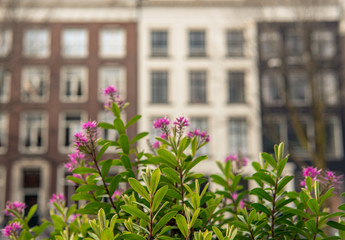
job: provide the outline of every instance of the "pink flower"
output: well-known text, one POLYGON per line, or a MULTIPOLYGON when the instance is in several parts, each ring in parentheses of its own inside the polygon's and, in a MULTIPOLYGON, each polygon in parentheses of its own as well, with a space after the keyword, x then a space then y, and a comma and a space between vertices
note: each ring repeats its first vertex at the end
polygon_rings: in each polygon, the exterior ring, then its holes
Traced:
POLYGON ((69 172, 71 172, 76 168, 77 168, 80 163, 85 159, 85 154, 82 153, 77 150, 77 151, 73 153, 68 155, 70 162, 69 162, 65 164, 65 168, 67 168, 69 172))
POLYGON ((305 186, 306 182, 306 178, 309 176, 313 181, 318 180, 318 176, 319 176, 322 170, 320 169, 319 171, 316 167, 314 168, 310 166, 311 167, 304 168, 303 171, 303 175, 305 178, 305 179, 301 181, 300 185, 303 186, 305 186))
POLYGON ((248 164, 248 159, 246 158, 242 158, 242 164, 243 166, 247 166, 248 164))
POLYGON ((25 203, 19 202, 18 201, 12 202, 8 201, 6 204, 5 211, 4 209, 4 214, 8 216, 14 216, 14 214, 9 211, 11 210, 19 214, 19 216, 20 214, 21 216, 24 211, 24 210, 26 207, 25 203))
POLYGON ((232 161, 236 161, 238 157, 236 156, 238 155, 230 155, 226 157, 225 162, 232 161))
POLYGON ((191 131, 190 130, 187 134, 188 139, 189 138, 193 138, 194 137, 194 133, 191 131))
POLYGON ((167 140, 168 139, 168 135, 166 133, 162 133, 160 136, 160 138, 167 140))
POLYGON ((5 237, 11 237, 11 236, 17 239, 19 235, 20 230, 22 229, 22 225, 18 222, 15 222, 11 223, 7 225, 6 225, 4 229, 2 229, 2 232, 5 237))
POLYGON ((52 203, 63 204, 65 202, 65 198, 63 194, 53 194, 52 197, 49 202, 52 203))
POLYGON ((113 200, 121 196, 121 194, 119 190, 115 190, 114 194, 113 192, 112 198, 113 200))
POLYGON ((239 170, 243 167, 247 166, 248 162, 248 159, 246 158, 240 158, 236 155, 230 155, 226 157, 225 162, 231 161, 232 163, 236 165, 237 170, 239 170))
POLYGON ((166 117, 158 119, 155 121, 154 120, 153 126, 155 129, 167 127, 170 123, 170 120, 166 117))
POLYGON ((179 126, 181 128, 189 126, 189 120, 182 116, 177 118, 176 119, 173 123, 175 125, 179 126))
POLYGON ((155 149, 158 149, 160 146, 160 142, 159 141, 155 141, 153 145, 151 146, 155 149))
POLYGON ((88 130, 89 129, 93 129, 97 128, 97 122, 95 121, 91 121, 93 122, 88 121, 87 123, 83 123, 82 125, 82 129, 88 130))
POLYGON ((105 89, 104 90, 104 95, 109 96, 110 96, 114 95, 117 91, 117 89, 115 88, 116 87, 111 85, 109 86, 105 89))
POLYGON ((81 216, 81 214, 73 214, 69 217, 68 221, 71 222, 73 222, 76 218, 81 216))
POLYGON ((195 129, 194 132, 194 136, 199 136, 200 134, 200 130, 199 129, 195 129))
POLYGON ((240 200, 240 207, 242 210, 245 206, 245 202, 242 200, 240 200))

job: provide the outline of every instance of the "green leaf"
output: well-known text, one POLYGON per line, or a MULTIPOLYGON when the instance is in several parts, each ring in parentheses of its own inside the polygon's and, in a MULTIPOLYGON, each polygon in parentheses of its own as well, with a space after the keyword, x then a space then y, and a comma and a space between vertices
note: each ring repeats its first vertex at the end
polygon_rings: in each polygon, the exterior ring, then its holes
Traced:
POLYGON ((226 189, 228 189, 228 182, 220 176, 218 175, 213 175, 209 176, 213 179, 213 182, 218 184, 222 186, 226 189))
POLYGON ((313 213, 318 216, 319 214, 319 207, 318 203, 316 199, 310 199, 310 201, 309 199, 307 203, 308 205, 308 206, 313 213))
POLYGON ((189 230, 185 217, 179 214, 176 217, 176 222, 179 229, 185 238, 187 238, 189 234, 189 230))
POLYGON ((281 175, 285 167, 288 160, 287 156, 286 158, 283 159, 279 162, 277 170, 277 177, 279 178, 281 175))
POLYGON ((126 126, 125 127, 126 129, 130 126, 137 122, 141 117, 141 115, 137 115, 135 116, 127 122, 126 126))
POLYGON ((101 174, 102 178, 105 178, 109 172, 110 169, 112 165, 113 160, 112 159, 108 159, 110 160, 105 161, 103 165, 102 166, 101 174))
POLYGON ((128 181, 132 188, 139 194, 143 197, 149 202, 151 201, 150 198, 150 197, 148 193, 144 187, 135 179, 133 178, 129 178, 128 181))
POLYGON ((172 180, 176 183, 179 183, 180 181, 179 175, 176 170, 166 167, 168 168, 163 168, 162 171, 166 176, 168 178, 172 180))
POLYGON ((44 221, 40 226, 36 226, 32 229, 35 234, 34 233, 34 238, 38 237, 50 224, 51 226, 51 223, 45 220, 44 221))
POLYGON ((83 185, 81 186, 76 189, 76 193, 81 192, 96 191, 100 190, 104 190, 104 187, 103 186, 95 185, 83 185))
POLYGON ((71 172, 75 174, 80 174, 93 173, 97 173, 99 172, 95 169, 86 167, 80 167, 75 169, 71 172))
POLYGON ((115 175, 117 176, 113 177, 110 183, 109 190, 110 195, 112 196, 115 191, 118 187, 119 183, 122 179, 122 176, 120 175, 115 175))
POLYGON ((296 209, 292 208, 288 210, 287 213, 291 213, 295 215, 297 215, 301 217, 306 219, 310 219, 311 217, 309 214, 299 209, 296 209))
POLYGON ((25 219, 25 222, 28 223, 34 214, 37 210, 37 204, 36 204, 32 206, 29 211, 25 219))
POLYGON ((252 203, 251 206, 258 211, 265 213, 267 216, 270 216, 271 214, 270 210, 263 205, 264 204, 256 203, 252 203))
POLYGON ((177 211, 171 211, 173 212, 169 212, 162 217, 154 227, 153 230, 153 235, 154 235, 164 226, 177 214, 177 211))
POLYGON ((169 162, 172 166, 177 167, 178 165, 178 163, 175 156, 169 151, 165 149, 160 149, 158 150, 157 151, 158 155, 164 159, 165 160, 169 162))
POLYGON ((219 240, 223 240, 224 238, 221 231, 215 226, 212 226, 212 229, 213 231, 216 235, 219 240))
POLYGON ((84 208, 78 210, 77 213, 86 214, 97 215, 99 210, 102 208, 103 208, 105 212, 106 212, 110 211, 111 205, 109 203, 101 202, 88 202, 84 207, 84 208))
POLYGON ((125 128, 123 122, 120 118, 116 118, 114 121, 114 125, 116 129, 120 135, 125 134, 125 128))
POLYGON ((154 194, 158 186, 160 179, 161 173, 159 168, 156 168, 153 172, 152 174, 150 183, 151 195, 155 195, 154 194))
POLYGON ((53 222, 53 224, 56 230, 62 230, 64 226, 65 228, 66 224, 61 217, 53 214, 50 216, 53 222))
POLYGON ((124 134, 122 134, 119 138, 119 140, 118 141, 122 149, 122 150, 125 154, 129 154, 129 143, 128 136, 124 134))
POLYGON ((252 176, 259 178, 259 179, 264 181, 272 186, 275 186, 275 182, 273 178, 267 174, 263 172, 258 172, 256 173, 252 176))
POLYGON ((190 226, 188 227, 192 228, 194 226, 195 220, 196 222, 198 215, 199 217, 200 209, 200 208, 197 208, 194 213, 190 223, 190 226))
POLYGON ((291 180, 295 177, 291 176, 287 176, 283 177, 278 183, 277 190, 278 194, 291 180))
POLYGON ((74 201, 86 200, 88 201, 93 199, 92 195, 84 192, 80 192, 80 193, 73 194, 71 197, 71 200, 74 201))
POLYGON ((277 163, 275 159, 274 160, 273 156, 267 153, 263 152, 262 154, 261 152, 261 157, 267 162, 275 169, 277 168, 277 163))
POLYGON ((158 190, 155 195, 153 199, 152 207, 152 211, 155 212, 157 209, 159 205, 163 199, 167 192, 169 187, 167 185, 163 187, 158 190))
POLYGON ((128 205, 124 205, 120 207, 122 208, 121 209, 130 214, 133 216, 138 217, 140 219, 142 219, 146 221, 147 222, 151 221, 150 220, 149 218, 144 212, 137 208, 133 206, 128 205))
POLYGON ((185 164, 184 169, 185 172, 188 172, 198 164, 202 161, 206 160, 207 158, 208 160, 208 156, 204 155, 199 157, 198 157, 194 160, 185 164))
POLYGON ((114 239, 113 231, 112 231, 108 228, 106 228, 102 231, 101 236, 101 240, 110 240, 114 239))
POLYGON ((262 198, 270 202, 272 202, 273 199, 272 196, 270 196, 267 192, 260 188, 254 188, 256 189, 252 189, 250 192, 250 194, 258 196, 260 198, 262 198))
POLYGON ((129 158, 128 155, 122 155, 121 157, 121 161, 123 165, 126 169, 131 169, 132 167, 131 168, 131 163, 129 158))
POLYGON ((105 129, 115 129, 113 130, 117 129, 111 124, 106 122, 100 122, 99 124, 98 122, 98 127, 105 129))
POLYGON ((102 157, 104 153, 108 148, 110 145, 110 143, 106 143, 106 144, 102 146, 102 147, 98 153, 96 158, 96 162, 97 161, 102 157))
POLYGON ((126 239, 135 240, 145 240, 147 239, 137 234, 129 233, 125 233, 121 236, 121 240, 122 239, 128 240, 126 239))
POLYGON ((134 144, 135 143, 141 139, 145 137, 150 133, 147 132, 142 132, 138 134, 130 141, 130 144, 134 144))
POLYGON ((67 179, 79 185, 84 184, 84 181, 82 179, 72 176, 67 176, 67 179))
POLYGON ((328 220, 327 225, 333 228, 337 229, 341 231, 345 231, 345 226, 344 224, 333 221, 329 221, 328 220))

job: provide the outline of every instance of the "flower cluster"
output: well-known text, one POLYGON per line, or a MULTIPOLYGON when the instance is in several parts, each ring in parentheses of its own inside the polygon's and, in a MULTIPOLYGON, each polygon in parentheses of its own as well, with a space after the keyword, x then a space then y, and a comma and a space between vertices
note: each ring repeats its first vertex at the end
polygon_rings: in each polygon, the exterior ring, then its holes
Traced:
POLYGON ((19 214, 17 215, 22 215, 26 207, 25 203, 17 202, 18 201, 13 202, 7 201, 5 209, 4 214, 8 216, 14 216, 14 214, 10 212, 13 211, 19 214))
POLYGON ((85 159, 85 154, 77 150, 77 151, 73 153, 68 155, 70 161, 64 165, 68 170, 68 172, 72 172, 73 170, 74 169, 81 165, 82 161, 86 160, 85 159))
POLYGON ((82 131, 77 133, 74 135, 75 139, 75 144, 77 148, 77 150, 90 152, 94 151, 96 147, 96 143, 98 135, 98 131, 97 122, 95 121, 89 121, 87 122, 82 124, 82 131))
POLYGON ((229 161, 233 163, 235 166, 237 170, 239 170, 248 165, 248 159, 244 157, 242 157, 235 155, 230 155, 225 158, 225 162, 229 162, 229 161))
POLYGON ((119 190, 115 190, 112 196, 112 198, 113 200, 120 197, 121 196, 121 192, 119 190))
POLYGON ((170 134, 169 123, 170 125, 170 120, 165 116, 164 118, 160 118, 153 122, 153 127, 156 129, 161 129, 162 133, 168 135, 170 134))
POLYGON ((5 237, 7 237, 15 239, 19 239, 19 235, 21 228, 22 230, 22 225, 18 222, 13 222, 7 225, 6 225, 4 229, 2 229, 2 232, 5 237))
POLYGON ((199 129, 195 129, 194 131, 190 131, 187 133, 187 137, 191 138, 196 137, 198 137, 200 140, 200 142, 208 142, 210 141, 210 137, 207 133, 206 131, 201 132, 199 129))
POLYGON ((300 184, 302 187, 306 185, 306 178, 309 177, 314 181, 317 180, 319 175, 320 175, 321 171, 321 168, 319 171, 316 167, 314 168, 310 166, 311 167, 304 168, 303 170, 303 174, 304 180, 302 180, 300 184))
POLYGON ((119 95, 116 93, 118 92, 115 86, 109 85, 105 90, 104 88, 103 94, 104 92, 105 101, 104 106, 106 110, 109 110, 112 106, 113 103, 117 104, 120 109, 124 106, 124 100, 120 99, 119 95))
POLYGON ((53 194, 49 202, 53 204, 53 203, 60 204, 64 204, 65 200, 65 196, 62 194, 53 194))

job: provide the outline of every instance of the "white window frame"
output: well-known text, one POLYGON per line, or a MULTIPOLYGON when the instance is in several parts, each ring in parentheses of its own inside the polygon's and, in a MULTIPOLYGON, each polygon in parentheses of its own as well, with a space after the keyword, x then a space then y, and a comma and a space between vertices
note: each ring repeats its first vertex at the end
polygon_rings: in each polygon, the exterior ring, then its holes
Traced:
POLYGON ((35 154, 39 153, 43 153, 47 152, 48 148, 48 144, 49 138, 48 134, 49 124, 49 120, 48 115, 46 112, 38 111, 27 111, 22 113, 21 112, 20 120, 20 124, 19 128, 20 128, 18 148, 21 153, 35 154), (38 132, 39 130, 41 133, 41 144, 43 144, 39 147, 34 145, 32 146, 27 147, 25 146, 25 142, 27 137, 26 135, 26 131, 27 127, 30 127, 31 131, 30 140, 31 143, 35 143, 38 132), (34 122, 27 122, 27 117, 32 114, 36 116, 37 115, 41 115, 41 119, 37 122, 33 123, 34 122))
POLYGON ((22 70, 21 89, 21 100, 24 102, 47 102, 49 99, 50 80, 50 75, 49 68, 44 66, 32 66, 28 67, 24 67, 22 70), (42 81, 43 87, 43 96, 39 96, 38 94, 35 94, 35 92, 41 83, 42 81), (30 96, 26 96, 26 92, 31 95, 30 96), (35 76, 34 73, 39 74, 35 76), (29 93, 31 92, 32 94, 29 93))
POLYGON ((314 55, 320 58, 326 58, 326 59, 334 57, 336 54, 337 49, 336 42, 336 32, 331 30, 323 29, 319 29, 321 30, 316 30, 312 32, 311 37, 311 48, 314 55), (319 46, 319 41, 323 42, 323 43, 327 42, 326 48, 325 46, 319 46), (321 53, 320 49, 322 48, 324 49, 321 53), (325 54, 324 50, 328 52, 325 54))
POLYGON ((8 55, 10 52, 12 48, 12 42, 13 34, 12 30, 8 29, 3 29, 1 30, 0 31, 0 57, 4 57, 8 55))
POLYGON ((99 35, 99 55, 104 58, 122 58, 126 56, 126 46, 127 48, 126 41, 126 30, 122 28, 113 28, 107 27, 102 29, 101 28, 99 35), (109 39, 104 39, 107 33, 115 34, 119 34, 121 35, 115 37, 115 39, 112 35, 110 38, 114 38, 109 41, 109 39), (113 50, 109 52, 109 48, 113 50), (107 47, 104 46, 107 45, 111 45, 107 47))
POLYGON ((27 57, 34 58, 46 58, 50 56, 51 36, 50 38, 51 35, 49 30, 44 28, 29 28, 31 29, 26 29, 24 32, 23 45, 23 55, 27 57), (43 35, 45 39, 40 39, 43 35), (28 35, 31 31, 32 36, 28 35), (43 34, 42 36, 40 35, 43 34))
POLYGON ((121 99, 126 99, 126 89, 127 85, 126 74, 126 68, 122 66, 103 66, 99 68, 98 77, 99 91, 98 98, 100 102, 104 102, 104 95, 103 90, 110 85, 111 85, 115 86, 118 91, 117 93, 121 99), (107 71, 116 71, 117 73, 112 76, 108 75, 109 77, 105 78, 107 75, 107 71))
MULTIPOLYGON (((11 86, 11 74, 10 72, 5 70, 4 68, 0 67, 0 78, 3 78, 0 81, 3 81, 3 95, 0 95, 0 103, 5 103, 9 102, 10 98, 11 86)), ((0 83, 0 87, 2 87, 1 85, 0 83)))
POLYGON ((24 187, 22 186, 23 178, 23 174, 24 169, 39 169, 41 174, 40 187, 36 192, 38 196, 38 212, 40 219, 46 218, 48 214, 48 204, 50 196, 47 194, 50 194, 50 188, 51 170, 49 162, 45 159, 39 158, 25 158, 23 159, 19 159, 13 162, 12 168, 11 181, 11 201, 17 201, 24 202, 24 198, 25 194, 24 187))
POLYGON ((61 112, 59 116, 59 128, 58 139, 59 151, 64 154, 72 152, 74 148, 72 145, 67 147, 65 146, 64 145, 65 133, 64 131, 67 125, 65 121, 66 118, 68 114, 80 114, 80 121, 74 120, 76 121, 71 124, 72 128, 72 131, 74 126, 77 126, 74 131, 70 133, 71 140, 70 138, 70 140, 72 144, 74 139, 73 137, 76 132, 81 131, 81 122, 85 122, 87 119, 87 114, 85 111, 75 110, 69 110, 67 111, 61 112))
POLYGON ((271 70, 273 71, 267 71, 263 73, 262 78, 262 97, 265 104, 272 106, 280 106, 284 104, 285 102, 286 90, 283 76, 282 75, 279 71, 271 70), (282 86, 277 86, 282 88, 279 94, 282 98, 278 100, 272 99, 271 92, 272 83, 271 80, 273 77, 273 81, 277 81, 277 84, 282 86))
POLYGON ((60 98, 62 102, 86 102, 88 98, 88 70, 86 67, 80 66, 66 66, 61 68, 60 75, 60 98), (71 94, 70 96, 66 96, 65 92, 66 93, 68 81, 71 81, 71 94), (68 75, 69 71, 70 72, 78 73, 78 76, 73 80, 69 80, 68 75), (81 91, 82 95, 80 96, 77 95, 79 81, 80 83, 81 91))
POLYGON ((61 39, 61 55, 66 58, 84 58, 88 56, 89 54, 89 31, 85 28, 81 28, 83 27, 77 28, 66 28, 62 30, 61 39), (71 43, 69 39, 66 39, 67 37, 68 32, 72 32, 75 31, 81 31, 84 36, 81 38, 85 37, 86 38, 81 40, 85 40, 85 45, 81 53, 76 52, 78 53, 71 52, 73 53, 68 52, 69 49, 80 47, 81 43, 77 41, 71 43))
MULTIPOLYGON (((228 120, 228 139, 229 153, 232 154, 238 154, 239 152, 245 156, 246 156, 251 153, 250 152, 249 145, 248 146, 249 140, 249 123, 246 117, 230 117, 228 120), (244 122, 245 126, 245 135, 241 135, 241 139, 240 140, 236 140, 235 139, 236 143, 235 145, 231 142, 233 141, 235 136, 232 136, 233 133, 230 132, 232 131, 231 122, 232 120, 236 120, 244 122), (239 147, 242 149, 238 149, 238 145, 243 145, 239 147), (238 144, 239 141, 242 143, 238 144)), ((235 135, 237 136, 238 134, 236 133, 235 135)), ((238 127, 235 128, 239 129, 238 127)))
POLYGON ((4 154, 6 153, 8 149, 9 133, 9 114, 5 112, 1 112, 0 110, 0 134, 4 133, 3 134, 3 138, 2 138, 4 146, 2 147, 0 147, 0 154, 4 154))

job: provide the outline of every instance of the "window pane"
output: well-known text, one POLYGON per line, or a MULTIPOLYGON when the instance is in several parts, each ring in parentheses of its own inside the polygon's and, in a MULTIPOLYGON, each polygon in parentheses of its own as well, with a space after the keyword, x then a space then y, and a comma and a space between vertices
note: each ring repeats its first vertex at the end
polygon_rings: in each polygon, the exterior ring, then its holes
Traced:
POLYGON ((164 71, 155 71, 151 73, 151 102, 154 103, 167 103, 168 101, 168 72, 164 71))
POLYGON ((78 132, 81 130, 80 124, 81 120, 82 122, 81 113, 66 113, 63 119, 63 144, 64 147, 71 147, 73 142, 73 136, 78 132))
POLYGON ((206 72, 204 71, 191 71, 190 74, 190 103, 206 103, 207 99, 206 85, 206 72))
POLYGON ((87 35, 87 31, 84 29, 65 29, 63 32, 62 46, 62 50, 63 56, 70 57, 84 57, 87 55, 88 51, 87 35))
MULTIPOLYGON (((289 123, 288 130, 288 143, 289 149, 292 153, 293 154, 300 155, 304 155, 308 154, 306 149, 301 143, 298 138, 296 131, 293 126, 289 123)), ((307 137, 307 139, 309 142, 309 144, 313 144, 313 134, 314 136, 311 123, 312 125, 311 119, 300 119, 299 121, 303 130, 302 134, 307 137)))
POLYGON ((40 188, 41 183, 40 182, 40 169, 24 169, 23 172, 23 188, 40 188))
POLYGON ((12 43, 11 44, 12 38, 12 32, 10 30, 6 29, 2 29, 1 31, 0 29, 0 56, 5 56, 10 52, 12 43))
POLYGON ((189 34, 189 52, 190 56, 205 56, 206 54, 206 42, 205 31, 190 31, 189 34))
POLYGON ((317 89, 317 95, 321 97, 324 102, 328 105, 334 105, 338 103, 339 101, 339 87, 338 76, 335 71, 329 70, 319 72, 316 76, 316 83, 315 85, 317 89))
POLYGON ((274 58, 279 57, 280 53, 280 46, 281 40, 280 36, 278 32, 264 32, 260 34, 261 53, 263 59, 274 58))
POLYGON ((49 76, 48 69, 43 67, 33 68, 35 67, 28 67, 30 68, 25 68, 23 69, 22 80, 22 100, 27 101, 39 102, 48 100, 49 88, 49 76))
POLYGON ((244 103, 245 101, 245 91, 244 76, 244 72, 229 72, 228 75, 228 91, 229 93, 228 98, 228 102, 231 103, 244 103))
POLYGON ((9 101, 10 95, 10 84, 11 86, 10 78, 10 74, 7 70, 6 72, 1 66, 0 68, 0 102, 4 103, 9 101))
POLYGON ((0 151, 1 153, 5 152, 7 147, 8 141, 8 128, 9 130, 8 121, 8 115, 4 113, 0 112, 0 151))
POLYGON ((24 40, 24 53, 26 56, 33 57, 47 57, 49 54, 49 50, 50 46, 49 41, 49 34, 48 30, 44 29, 30 29, 25 31, 24 40))
POLYGON ((313 32, 311 37, 312 39, 312 50, 314 55, 323 58, 329 58, 334 56, 336 52, 336 46, 335 33, 331 31, 325 30, 321 30, 313 32))
POLYGON ((284 86, 284 80, 282 76, 279 72, 275 71, 268 71, 270 72, 265 72, 262 78, 262 94, 263 100, 266 104, 275 105, 280 104, 284 102, 284 95, 286 90, 284 86))
POLYGON ((326 153, 328 156, 335 157, 339 158, 343 156, 342 139, 343 139, 341 122, 339 118, 340 117, 333 117, 328 117, 325 122, 325 132, 326 136, 325 140, 326 148, 326 153))
POLYGON ((247 137, 247 124, 246 119, 238 118, 230 119, 229 124, 229 150, 231 154, 238 154, 236 153, 240 152, 243 154, 248 154, 248 149, 247 144, 248 146, 247 137))
POLYGON ((290 72, 288 76, 289 86, 289 94, 290 100, 294 103, 301 104, 305 104, 309 102, 310 98, 308 83, 307 76, 305 72, 290 72))
POLYGON ((21 123, 21 137, 20 148, 22 151, 34 153, 44 151, 48 141, 47 137, 48 121, 46 114, 38 112, 30 112, 22 114, 21 123))
POLYGON ((169 55, 168 54, 168 35, 167 31, 161 30, 159 31, 152 31, 151 34, 151 55, 154 56, 160 56, 160 57, 169 55))
POLYGON ((64 101, 75 101, 79 102, 84 101, 87 99, 87 88, 88 84, 87 75, 86 69, 82 67, 65 67, 67 68, 63 68, 61 75, 62 79, 61 84, 62 84, 61 91, 62 91, 61 96, 64 101))
POLYGON ((123 57, 125 54, 125 34, 124 30, 120 29, 105 29, 101 31, 100 46, 100 48, 101 56, 108 57, 123 57))
POLYGON ((292 56, 300 56, 303 54, 304 50, 304 37, 302 32, 297 29, 290 29, 287 31, 286 42, 286 50, 287 55, 292 56))
POLYGON ((228 56, 236 57, 237 56, 243 56, 244 54, 244 40, 243 31, 237 30, 227 31, 227 52, 228 56))

